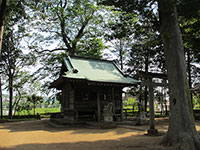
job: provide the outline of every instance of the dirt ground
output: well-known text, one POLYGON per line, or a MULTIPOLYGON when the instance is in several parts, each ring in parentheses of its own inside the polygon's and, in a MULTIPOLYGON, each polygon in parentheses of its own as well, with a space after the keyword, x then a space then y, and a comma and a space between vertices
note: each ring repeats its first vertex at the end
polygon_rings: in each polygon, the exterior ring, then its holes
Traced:
MULTIPOLYGON (((167 129, 167 124, 168 124, 166 119, 161 119, 156 121, 156 128, 163 134, 160 136, 150 136, 144 135, 149 126, 122 126, 112 129, 85 128, 81 127, 67 127, 57 128, 47 124, 47 120, 29 121, 24 122, 6 123, 0 123, 0 150, 94 150, 92 149, 99 150, 161 150, 164 148, 158 144, 163 137, 167 129)), ((197 121, 197 130, 200 131, 200 121, 197 121)))

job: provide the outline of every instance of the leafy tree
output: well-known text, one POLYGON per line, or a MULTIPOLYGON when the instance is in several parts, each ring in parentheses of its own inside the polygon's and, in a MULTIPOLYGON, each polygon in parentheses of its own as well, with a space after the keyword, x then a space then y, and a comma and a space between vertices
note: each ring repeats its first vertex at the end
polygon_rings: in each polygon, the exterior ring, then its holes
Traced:
POLYGON ((123 70, 127 60, 126 59, 129 52, 131 48, 133 38, 132 40, 132 38, 135 31, 135 30, 134 26, 137 20, 137 17, 135 13, 129 13, 127 14, 121 11, 116 11, 114 8, 114 16, 112 17, 116 18, 111 20, 110 21, 106 26, 107 30, 108 30, 105 36, 106 40, 110 42, 111 42, 113 49, 111 49, 111 53, 112 52, 116 55, 118 62, 119 60, 120 68, 123 70), (136 17, 133 17, 134 16, 136 17))
POLYGON ((1 13, 0 18, 0 55, 1 53, 2 43, 3 35, 4 27, 4 23, 6 11, 7 4, 6 6, 6 0, 1 0, 0 3, 1 1, 0 15, 1 13))
POLYGON ((24 7, 24 1, 10 0, 0 0, 0 52, 1 54, 2 42, 3 38, 3 34, 5 30, 5 26, 7 23, 7 17, 8 19, 10 15, 16 16, 15 21, 22 17, 22 16, 25 17, 26 15, 24 7), (14 15, 13 13, 14 11, 14 15))
POLYGON ((34 87, 35 83, 37 83, 37 82, 36 80, 33 84, 32 78, 29 72, 21 69, 20 70, 15 76, 14 79, 13 88, 14 94, 14 98, 13 107, 12 105, 14 112, 14 116, 17 110, 18 112, 19 107, 18 106, 20 105, 21 101, 25 100, 28 94, 29 95, 30 93, 34 93, 33 92, 29 90, 33 88, 31 87, 34 87))
POLYGON ((10 95, 9 99, 10 103, 9 108, 9 116, 11 119, 12 115, 12 110, 13 92, 13 83, 14 77, 16 70, 16 65, 17 61, 16 59, 21 55, 21 51, 16 49, 14 45, 16 43, 12 43, 12 45, 11 46, 11 41, 13 41, 13 33, 11 33, 7 35, 9 36, 4 36, 4 41, 6 42, 3 42, 3 47, 2 54, 1 59, 2 57, 1 63, 2 71, 7 77, 8 75, 9 83, 8 87, 9 89, 9 95, 10 95))
POLYGON ((25 65, 29 65, 32 59, 26 55, 24 55, 22 51, 22 46, 20 45, 20 41, 24 36, 24 32, 23 34, 24 28, 24 17, 22 13, 21 15, 21 9, 23 8, 17 8, 18 4, 14 5, 16 3, 13 3, 14 8, 10 10, 5 19, 5 28, 4 37, 2 45, 2 53, 0 63, 0 71, 1 75, 3 75, 7 77, 8 81, 8 85, 7 86, 9 90, 9 96, 10 94, 9 101, 10 101, 9 108, 9 118, 13 117, 12 116, 13 100, 13 90, 14 80, 19 73, 20 73, 20 69, 22 69, 25 65))
POLYGON ((32 95, 27 97, 27 103, 31 104, 29 105, 33 104, 34 114, 35 116, 35 109, 37 105, 43 102, 43 97, 35 95, 35 94, 32 95))
MULTIPOLYGON (((141 24, 141 26, 139 23, 135 25, 136 31, 134 37, 134 42, 132 45, 131 51, 130 51, 127 65, 129 66, 127 72, 133 74, 137 72, 138 70, 142 70, 146 72, 166 72, 166 69, 164 59, 164 55, 163 48, 160 36, 155 30, 156 29, 152 29, 152 24, 150 23, 141 24)), ((147 107, 148 95, 147 86, 146 86, 140 90, 144 90, 144 109, 147 113, 147 107)))
MULTIPOLYGON (((189 85, 190 89, 191 89, 194 84, 199 82, 200 74, 199 75, 200 68, 195 64, 198 64, 200 62, 199 45, 200 40, 199 36, 200 34, 200 30, 199 26, 200 22, 198 18, 199 18, 200 14, 199 11, 197 11, 192 14, 188 15, 181 14, 183 15, 180 17, 179 18, 181 25, 180 24, 182 34, 183 36, 184 47, 186 58, 187 65, 187 69, 189 85)), ((191 95, 191 100, 193 104, 192 98, 193 100, 192 92, 191 95)))
POLYGON ((59 72, 63 59, 67 54, 71 55, 89 57, 96 58, 100 58, 102 54, 102 51, 105 47, 102 40, 104 21, 102 10, 104 10, 103 6, 98 6, 96 0, 70 0, 66 1, 60 0, 59 1, 53 0, 49 0, 36 3, 29 4, 28 12, 32 13, 34 14, 30 16, 32 20, 31 29, 29 29, 31 34, 30 38, 27 43, 28 43, 28 48, 32 50, 33 54, 38 61, 41 67, 34 73, 36 79, 45 79, 45 83, 44 88, 47 88, 50 82, 58 77, 59 72), (51 72, 51 74, 48 73, 51 72))
MULTIPOLYGON (((40 41, 44 46, 49 46, 49 44, 56 43, 55 49, 49 51, 49 52, 62 51, 67 52, 71 55, 78 55, 82 52, 86 52, 88 51, 81 48, 85 45, 85 41, 88 41, 90 43, 94 43, 98 44, 100 39, 96 38, 98 36, 99 38, 102 34, 101 29, 102 31, 103 19, 102 15, 100 12, 101 7, 96 4, 95 0, 84 0, 82 1, 78 0, 74 1, 70 0, 66 1, 60 1, 50 0, 37 4, 34 8, 33 6, 34 15, 32 16, 33 22, 32 26, 39 32, 34 34, 37 40, 35 42, 31 43, 30 48, 36 48, 36 44, 37 46, 40 41)), ((36 49, 40 52, 48 52, 48 50, 44 50, 43 46, 36 49)), ((94 51, 95 54, 95 48, 94 51)))
MULTIPOLYGON (((165 64, 163 60, 164 56, 163 48, 160 36, 155 28, 153 28, 153 23, 141 18, 138 13, 134 12, 125 12, 119 9, 118 14, 119 17, 110 23, 109 22, 108 28, 110 28, 110 33, 106 38, 113 41, 114 49, 112 52, 117 53, 117 57, 119 60, 121 68, 123 68, 123 65, 126 65, 127 73, 131 74, 135 74, 139 70, 143 70, 146 72, 150 71, 153 72, 166 72, 165 64)), ((148 97, 147 96, 148 92, 147 91, 147 87, 144 88, 145 92, 144 93, 145 109, 147 112, 147 101, 148 97)), ((116 8, 113 8, 115 12, 116 12, 116 8)))

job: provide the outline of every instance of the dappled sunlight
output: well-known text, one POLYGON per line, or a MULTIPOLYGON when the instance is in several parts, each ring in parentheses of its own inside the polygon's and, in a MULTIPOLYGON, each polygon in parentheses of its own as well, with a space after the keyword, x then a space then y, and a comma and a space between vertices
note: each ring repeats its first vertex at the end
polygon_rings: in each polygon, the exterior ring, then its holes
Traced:
POLYGON ((200 120, 196 121, 196 128, 199 133, 200 131, 200 120))

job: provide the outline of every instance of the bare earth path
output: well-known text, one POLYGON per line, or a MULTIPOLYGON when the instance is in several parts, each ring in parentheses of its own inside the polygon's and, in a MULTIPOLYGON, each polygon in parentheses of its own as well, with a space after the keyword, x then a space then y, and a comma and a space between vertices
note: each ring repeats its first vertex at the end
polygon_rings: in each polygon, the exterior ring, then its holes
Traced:
MULTIPOLYGON (((163 136, 157 136, 153 137, 144 135, 148 126, 126 126, 120 127, 113 129, 97 129, 75 128, 56 128, 49 125, 43 120, 36 121, 32 121, 11 123, 6 123, 0 124, 0 150, 94 150, 155 150, 161 150, 164 148, 158 144, 163 136)), ((167 121, 157 121, 157 127, 159 131, 166 132, 167 128, 167 121)), ((197 121, 197 128, 200 132, 200 121, 197 121)))

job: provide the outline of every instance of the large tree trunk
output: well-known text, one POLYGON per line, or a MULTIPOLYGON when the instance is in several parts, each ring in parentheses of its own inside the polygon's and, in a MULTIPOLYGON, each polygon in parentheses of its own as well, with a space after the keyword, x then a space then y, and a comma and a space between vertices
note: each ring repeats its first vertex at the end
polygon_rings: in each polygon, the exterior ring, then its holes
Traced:
POLYGON ((184 56, 183 45, 181 34, 178 24, 176 7, 175 0, 158 0, 158 4, 160 21, 160 31, 162 39, 164 46, 166 60, 168 79, 169 83, 170 97, 170 111, 169 126, 168 131, 165 137, 161 143, 170 146, 174 146, 173 150, 174 149, 189 150, 193 150, 200 149, 200 139, 195 127, 195 125, 192 108, 190 97, 190 92, 188 84, 186 72, 186 68, 184 56))
POLYGON ((3 37, 4 25, 5 12, 6 6, 6 0, 2 0, 0 11, 0 56, 1 54, 1 50, 3 37))
POLYGON ((1 86, 2 88, 1 80, 1 76, 0 78, 0 97, 1 111, 1 119, 3 119, 3 107, 2 94, 2 90, 1 86))

